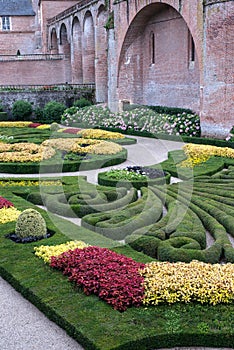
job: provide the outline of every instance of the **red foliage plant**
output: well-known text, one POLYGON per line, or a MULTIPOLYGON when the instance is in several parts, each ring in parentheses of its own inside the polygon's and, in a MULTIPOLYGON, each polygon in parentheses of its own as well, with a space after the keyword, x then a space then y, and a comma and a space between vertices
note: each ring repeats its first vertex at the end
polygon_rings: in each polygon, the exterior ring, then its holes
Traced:
POLYGON ((144 280, 139 273, 139 269, 143 269, 145 265, 123 255, 114 252, 108 249, 94 246, 90 246, 83 249, 78 249, 70 250, 61 254, 60 256, 51 258, 50 266, 57 269, 61 270, 63 274, 68 276, 70 281, 75 282, 78 286, 82 287, 86 295, 95 294, 112 306, 115 310, 124 311, 129 307, 134 306, 141 306, 144 295, 144 288, 143 284, 144 280))
POLYGON ((81 129, 77 128, 67 128, 63 130, 63 133, 77 134, 81 129))
POLYGON ((14 204, 6 199, 0 196, 0 209, 4 208, 3 207, 7 208, 15 206, 14 205, 14 204))
POLYGON ((43 124, 40 123, 32 123, 27 126, 31 128, 36 128, 41 125, 43 124))

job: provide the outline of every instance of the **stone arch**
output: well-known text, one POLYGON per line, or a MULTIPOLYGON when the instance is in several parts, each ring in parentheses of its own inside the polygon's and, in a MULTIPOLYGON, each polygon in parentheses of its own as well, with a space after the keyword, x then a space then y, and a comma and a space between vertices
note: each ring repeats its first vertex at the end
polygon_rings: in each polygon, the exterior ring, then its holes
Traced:
POLYGON ((66 26, 63 22, 60 27, 59 37, 59 41, 60 45, 62 48, 64 54, 66 55, 70 55, 70 45, 68 39, 67 27, 66 26))
POLYGON ((101 5, 98 9, 97 13, 96 24, 96 36, 95 40, 96 44, 96 53, 95 66, 96 98, 96 102, 103 102, 107 101, 107 93, 108 95, 107 88, 108 75, 107 54, 107 32, 105 26, 107 20, 108 14, 106 10, 104 5, 101 5))
POLYGON ((59 44, 60 42, 59 48, 59 52, 64 54, 65 58, 64 70, 65 75, 66 83, 70 83, 71 81, 71 53, 70 44, 68 40, 68 34, 66 25, 63 22, 60 27, 59 36, 59 44))
POLYGON ((82 31, 80 23, 78 18, 74 17, 72 24, 71 43, 71 58, 72 78, 72 82, 75 83, 81 83, 83 82, 82 61, 82 31))
POLYGON ((50 35, 50 50, 52 54, 57 54, 58 52, 58 40, 56 30, 55 28, 52 28, 50 35))
POLYGON ((90 11, 87 11, 84 17, 83 30, 83 38, 82 42, 83 52, 82 59, 83 57, 83 83, 94 83, 95 81, 95 36, 94 23, 92 15, 90 11))
POLYGON ((120 100, 127 99, 135 103, 154 105, 164 105, 168 106, 190 108, 198 112, 200 103, 200 76, 198 58, 195 51, 195 57, 194 62, 190 62, 189 57, 189 38, 191 34, 187 24, 182 16, 174 7, 162 2, 156 2, 143 7, 136 15, 133 19, 127 31, 121 50, 118 71, 118 87, 120 100), (152 53, 152 31, 154 34, 155 41, 154 48, 154 56, 152 53), (151 64, 153 55, 155 63, 151 64))

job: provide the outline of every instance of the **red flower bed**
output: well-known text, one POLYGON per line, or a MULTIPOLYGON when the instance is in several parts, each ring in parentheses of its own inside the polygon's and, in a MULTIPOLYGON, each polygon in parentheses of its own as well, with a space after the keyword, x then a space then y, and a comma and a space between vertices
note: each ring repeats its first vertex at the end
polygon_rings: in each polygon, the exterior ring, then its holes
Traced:
POLYGON ((40 123, 32 123, 27 126, 31 128, 36 128, 41 125, 43 124, 40 123))
POLYGON ((67 128, 63 130, 63 133, 77 134, 81 129, 77 128, 67 128))
POLYGON ((106 248, 90 246, 83 249, 78 249, 70 250, 57 257, 52 257, 51 260, 50 266, 63 271, 63 274, 69 276, 69 280, 74 282, 83 288, 84 292, 88 295, 94 293, 109 304, 115 309, 120 311, 124 311, 131 306, 140 306, 144 295, 144 288, 143 284, 144 280, 140 275, 138 271, 146 265, 134 261, 134 260, 123 255, 118 254, 106 248))
POLYGON ((6 199, 0 196, 0 209, 4 208, 3 207, 7 208, 15 206, 14 205, 14 204, 6 199))

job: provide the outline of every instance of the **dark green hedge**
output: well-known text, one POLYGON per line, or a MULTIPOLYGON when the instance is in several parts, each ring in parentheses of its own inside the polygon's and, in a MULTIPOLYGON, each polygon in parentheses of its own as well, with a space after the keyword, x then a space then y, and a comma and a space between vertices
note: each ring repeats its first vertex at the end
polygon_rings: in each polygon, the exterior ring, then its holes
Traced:
POLYGON ((117 240, 121 240, 138 228, 146 226, 153 223, 157 221, 162 214, 162 203, 160 199, 154 194, 150 188, 143 188, 141 189, 142 193, 142 197, 136 201, 119 210, 112 211, 108 211, 103 213, 92 214, 82 217, 81 225, 85 227, 95 231, 113 239, 117 240))
POLYGON ((127 151, 126 149, 114 155, 93 155, 90 159, 86 159, 81 161, 73 161, 53 160, 53 159, 39 163, 34 163, 30 162, 26 163, 0 163, 0 172, 4 173, 25 174, 47 173, 68 172, 83 171, 115 165, 124 162, 127 158, 127 151))
POLYGON ((133 187, 137 189, 139 189, 142 187, 146 187, 156 185, 161 185, 170 183, 171 174, 167 173, 166 173, 165 177, 158 178, 154 179, 149 179, 146 181, 142 181, 134 180, 130 182, 131 181, 123 180, 117 180, 113 179, 108 176, 108 172, 101 172, 103 173, 98 173, 98 182, 100 185, 111 186, 113 187, 118 186, 129 188, 133 187))

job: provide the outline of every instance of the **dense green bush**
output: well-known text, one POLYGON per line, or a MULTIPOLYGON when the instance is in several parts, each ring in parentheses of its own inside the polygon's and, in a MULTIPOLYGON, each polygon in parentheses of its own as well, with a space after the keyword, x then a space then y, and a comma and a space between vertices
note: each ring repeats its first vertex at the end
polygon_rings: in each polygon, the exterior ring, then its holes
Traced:
POLYGON ((24 121, 29 120, 32 114, 33 110, 31 103, 27 101, 21 100, 17 100, 19 101, 14 102, 12 109, 12 115, 14 119, 15 120, 24 121))
POLYGON ((44 219, 40 213, 34 209, 29 208, 29 209, 24 210, 19 216, 16 222, 15 232, 18 237, 23 238, 33 236, 38 237, 45 236, 47 232, 46 224, 44 219))
POLYGON ((73 106, 75 107, 82 108, 87 106, 91 106, 92 104, 93 103, 89 100, 83 97, 78 100, 74 101, 73 106))
POLYGON ((66 108, 65 104, 63 104, 59 102, 53 101, 49 101, 45 106, 43 112, 43 116, 45 120, 49 123, 53 122, 57 122, 60 123, 62 114, 66 108))

